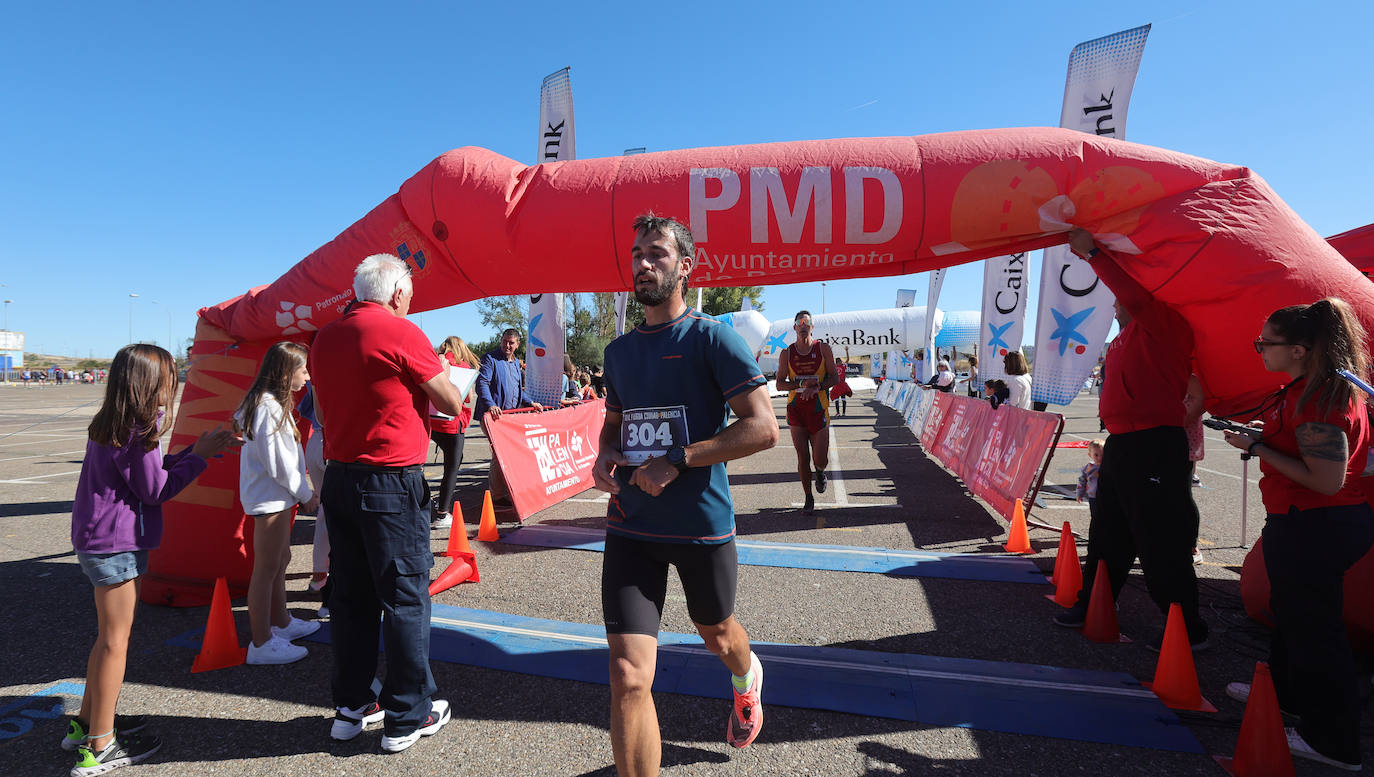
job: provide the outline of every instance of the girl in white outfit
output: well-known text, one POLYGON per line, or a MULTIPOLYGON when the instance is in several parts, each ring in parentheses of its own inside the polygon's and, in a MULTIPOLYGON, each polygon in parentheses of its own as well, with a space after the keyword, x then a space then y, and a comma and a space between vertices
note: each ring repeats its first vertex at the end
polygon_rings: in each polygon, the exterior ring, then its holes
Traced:
POLYGON ((285 575, 290 559, 290 530, 295 506, 300 505, 304 512, 313 512, 317 505, 307 473, 306 461, 291 411, 293 393, 300 390, 308 379, 306 347, 290 342, 278 342, 267 351, 256 378, 235 415, 235 421, 245 440, 240 456, 240 498, 245 512, 253 517, 254 531, 253 543, 254 559, 248 594, 248 605, 252 636, 246 659, 249 664, 285 664, 305 658, 307 650, 290 642, 317 631, 320 623, 293 618, 286 608, 285 575))

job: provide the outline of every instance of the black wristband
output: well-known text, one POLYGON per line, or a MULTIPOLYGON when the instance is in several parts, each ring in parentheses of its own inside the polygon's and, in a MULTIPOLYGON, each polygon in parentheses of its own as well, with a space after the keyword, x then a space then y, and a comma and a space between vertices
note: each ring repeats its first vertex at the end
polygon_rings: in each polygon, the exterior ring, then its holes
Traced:
POLYGON ((1248 455, 1254 456, 1256 448, 1264 442, 1261 440, 1256 440, 1248 446, 1246 451, 1248 455))

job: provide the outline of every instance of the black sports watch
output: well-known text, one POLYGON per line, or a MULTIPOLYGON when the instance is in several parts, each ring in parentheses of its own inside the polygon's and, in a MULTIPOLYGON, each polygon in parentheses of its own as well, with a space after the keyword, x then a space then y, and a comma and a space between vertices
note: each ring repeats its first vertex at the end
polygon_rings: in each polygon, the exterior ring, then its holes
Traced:
POLYGON ((686 462, 685 446, 676 445, 669 448, 666 453, 665 457, 669 463, 677 469, 679 473, 684 473, 690 468, 686 462))

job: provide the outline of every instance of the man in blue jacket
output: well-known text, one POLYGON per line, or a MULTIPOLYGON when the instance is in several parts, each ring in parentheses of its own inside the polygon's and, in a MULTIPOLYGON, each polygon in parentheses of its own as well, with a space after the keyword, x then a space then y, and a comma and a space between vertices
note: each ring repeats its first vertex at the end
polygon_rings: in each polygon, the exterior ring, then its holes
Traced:
MULTIPOLYGON (((520 343, 519 331, 510 327, 504 331, 498 347, 482 356, 476 390, 475 416, 483 425, 499 421, 502 411, 526 406, 541 410, 543 406, 532 400, 524 388, 523 369, 520 361, 515 358, 515 353, 520 343)), ((509 510, 512 504, 503 474, 499 468, 491 469, 489 486, 495 507, 500 511, 509 510)))
POLYGON ((477 395, 475 409, 478 420, 490 412, 492 421, 499 419, 502 411, 520 407, 531 406, 537 409, 542 409, 541 405, 532 401, 523 386, 523 367, 514 355, 520 343, 519 331, 512 328, 504 330, 498 348, 482 356, 477 384, 477 395))

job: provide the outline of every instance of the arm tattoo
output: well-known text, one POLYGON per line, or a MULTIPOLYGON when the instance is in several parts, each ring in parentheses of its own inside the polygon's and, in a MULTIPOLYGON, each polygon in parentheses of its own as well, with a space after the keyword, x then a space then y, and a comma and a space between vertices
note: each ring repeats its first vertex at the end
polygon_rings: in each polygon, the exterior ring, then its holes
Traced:
POLYGON ((1296 431, 1300 453, 1304 456, 1321 460, 1346 462, 1349 457, 1348 444, 1345 434, 1335 425, 1311 422, 1300 425, 1296 431))

